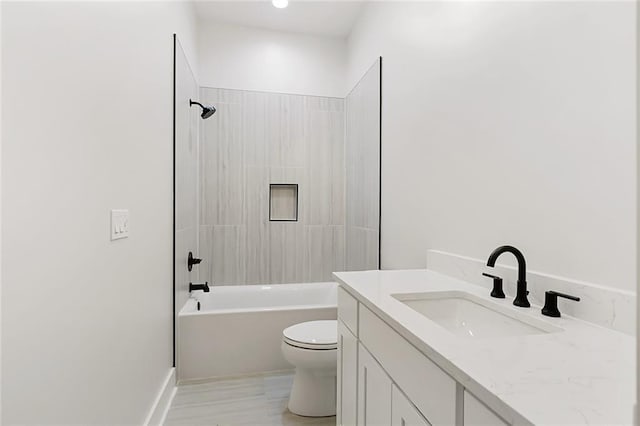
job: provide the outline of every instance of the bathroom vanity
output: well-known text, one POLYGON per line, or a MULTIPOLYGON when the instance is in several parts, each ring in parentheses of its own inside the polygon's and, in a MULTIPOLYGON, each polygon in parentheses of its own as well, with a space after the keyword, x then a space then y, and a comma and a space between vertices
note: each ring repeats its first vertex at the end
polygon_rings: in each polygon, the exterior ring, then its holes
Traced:
POLYGON ((484 288, 428 270, 347 272, 334 274, 340 285, 338 293, 338 384, 337 425, 459 425, 556 424, 632 424, 635 398, 635 338, 570 317, 550 318, 541 315, 539 306, 521 308, 513 306, 511 298, 492 299, 484 288))

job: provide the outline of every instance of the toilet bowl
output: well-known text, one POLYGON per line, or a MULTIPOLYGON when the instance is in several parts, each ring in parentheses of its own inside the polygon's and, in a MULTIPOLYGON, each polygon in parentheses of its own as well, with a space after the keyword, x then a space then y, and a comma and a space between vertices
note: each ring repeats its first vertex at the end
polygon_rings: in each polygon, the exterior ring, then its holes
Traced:
POLYGON ((283 332, 282 351, 286 360, 296 367, 293 384, 290 395, 288 407, 291 412, 302 416, 317 417, 332 416, 336 414, 336 381, 337 359, 337 320, 323 320, 300 323, 287 328, 283 332))

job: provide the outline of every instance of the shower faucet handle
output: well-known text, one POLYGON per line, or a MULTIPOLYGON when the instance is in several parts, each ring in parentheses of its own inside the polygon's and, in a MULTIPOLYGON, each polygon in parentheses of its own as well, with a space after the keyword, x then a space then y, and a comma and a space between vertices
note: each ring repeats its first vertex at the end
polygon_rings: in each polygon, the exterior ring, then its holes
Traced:
POLYGON ((193 266, 193 265, 197 265, 201 263, 202 261, 202 259, 193 257, 193 255, 191 251, 188 254, 188 271, 191 271, 193 266))

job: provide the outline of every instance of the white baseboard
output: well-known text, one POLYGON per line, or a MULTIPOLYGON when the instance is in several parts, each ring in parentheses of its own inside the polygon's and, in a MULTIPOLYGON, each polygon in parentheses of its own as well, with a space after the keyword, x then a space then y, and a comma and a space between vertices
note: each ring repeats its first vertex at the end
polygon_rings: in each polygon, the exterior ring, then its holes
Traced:
POLYGON ((175 368, 171 368, 150 410, 144 423, 144 426, 160 426, 164 423, 166 416, 176 392, 176 373, 175 368))

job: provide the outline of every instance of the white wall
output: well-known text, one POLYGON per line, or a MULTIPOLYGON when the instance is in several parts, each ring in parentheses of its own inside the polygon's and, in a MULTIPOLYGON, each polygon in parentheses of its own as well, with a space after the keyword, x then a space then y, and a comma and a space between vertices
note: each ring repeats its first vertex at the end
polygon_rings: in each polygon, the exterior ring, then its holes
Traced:
POLYGON ((346 63, 346 41, 338 38, 321 37, 251 28, 220 23, 200 22, 199 29, 199 81, 202 87, 224 88, 334 97, 344 97, 346 93, 345 79, 346 63))
POLYGON ((182 3, 136 2, 3 3, 2 24, 2 211, 3 218, 2 261, 2 412, 4 424, 141 424, 171 367, 172 229, 172 32, 176 32, 193 55, 194 19, 190 7, 182 3), (110 208, 129 208, 131 215, 131 236, 127 240, 109 241, 110 208))
POLYGON ((635 37, 635 2, 430 2, 426 3, 370 3, 349 38, 349 85, 353 86, 376 56, 383 56, 383 155, 382 268, 423 267, 428 247, 485 259, 499 244, 510 243, 523 249, 531 269, 634 291, 636 254, 635 37))

